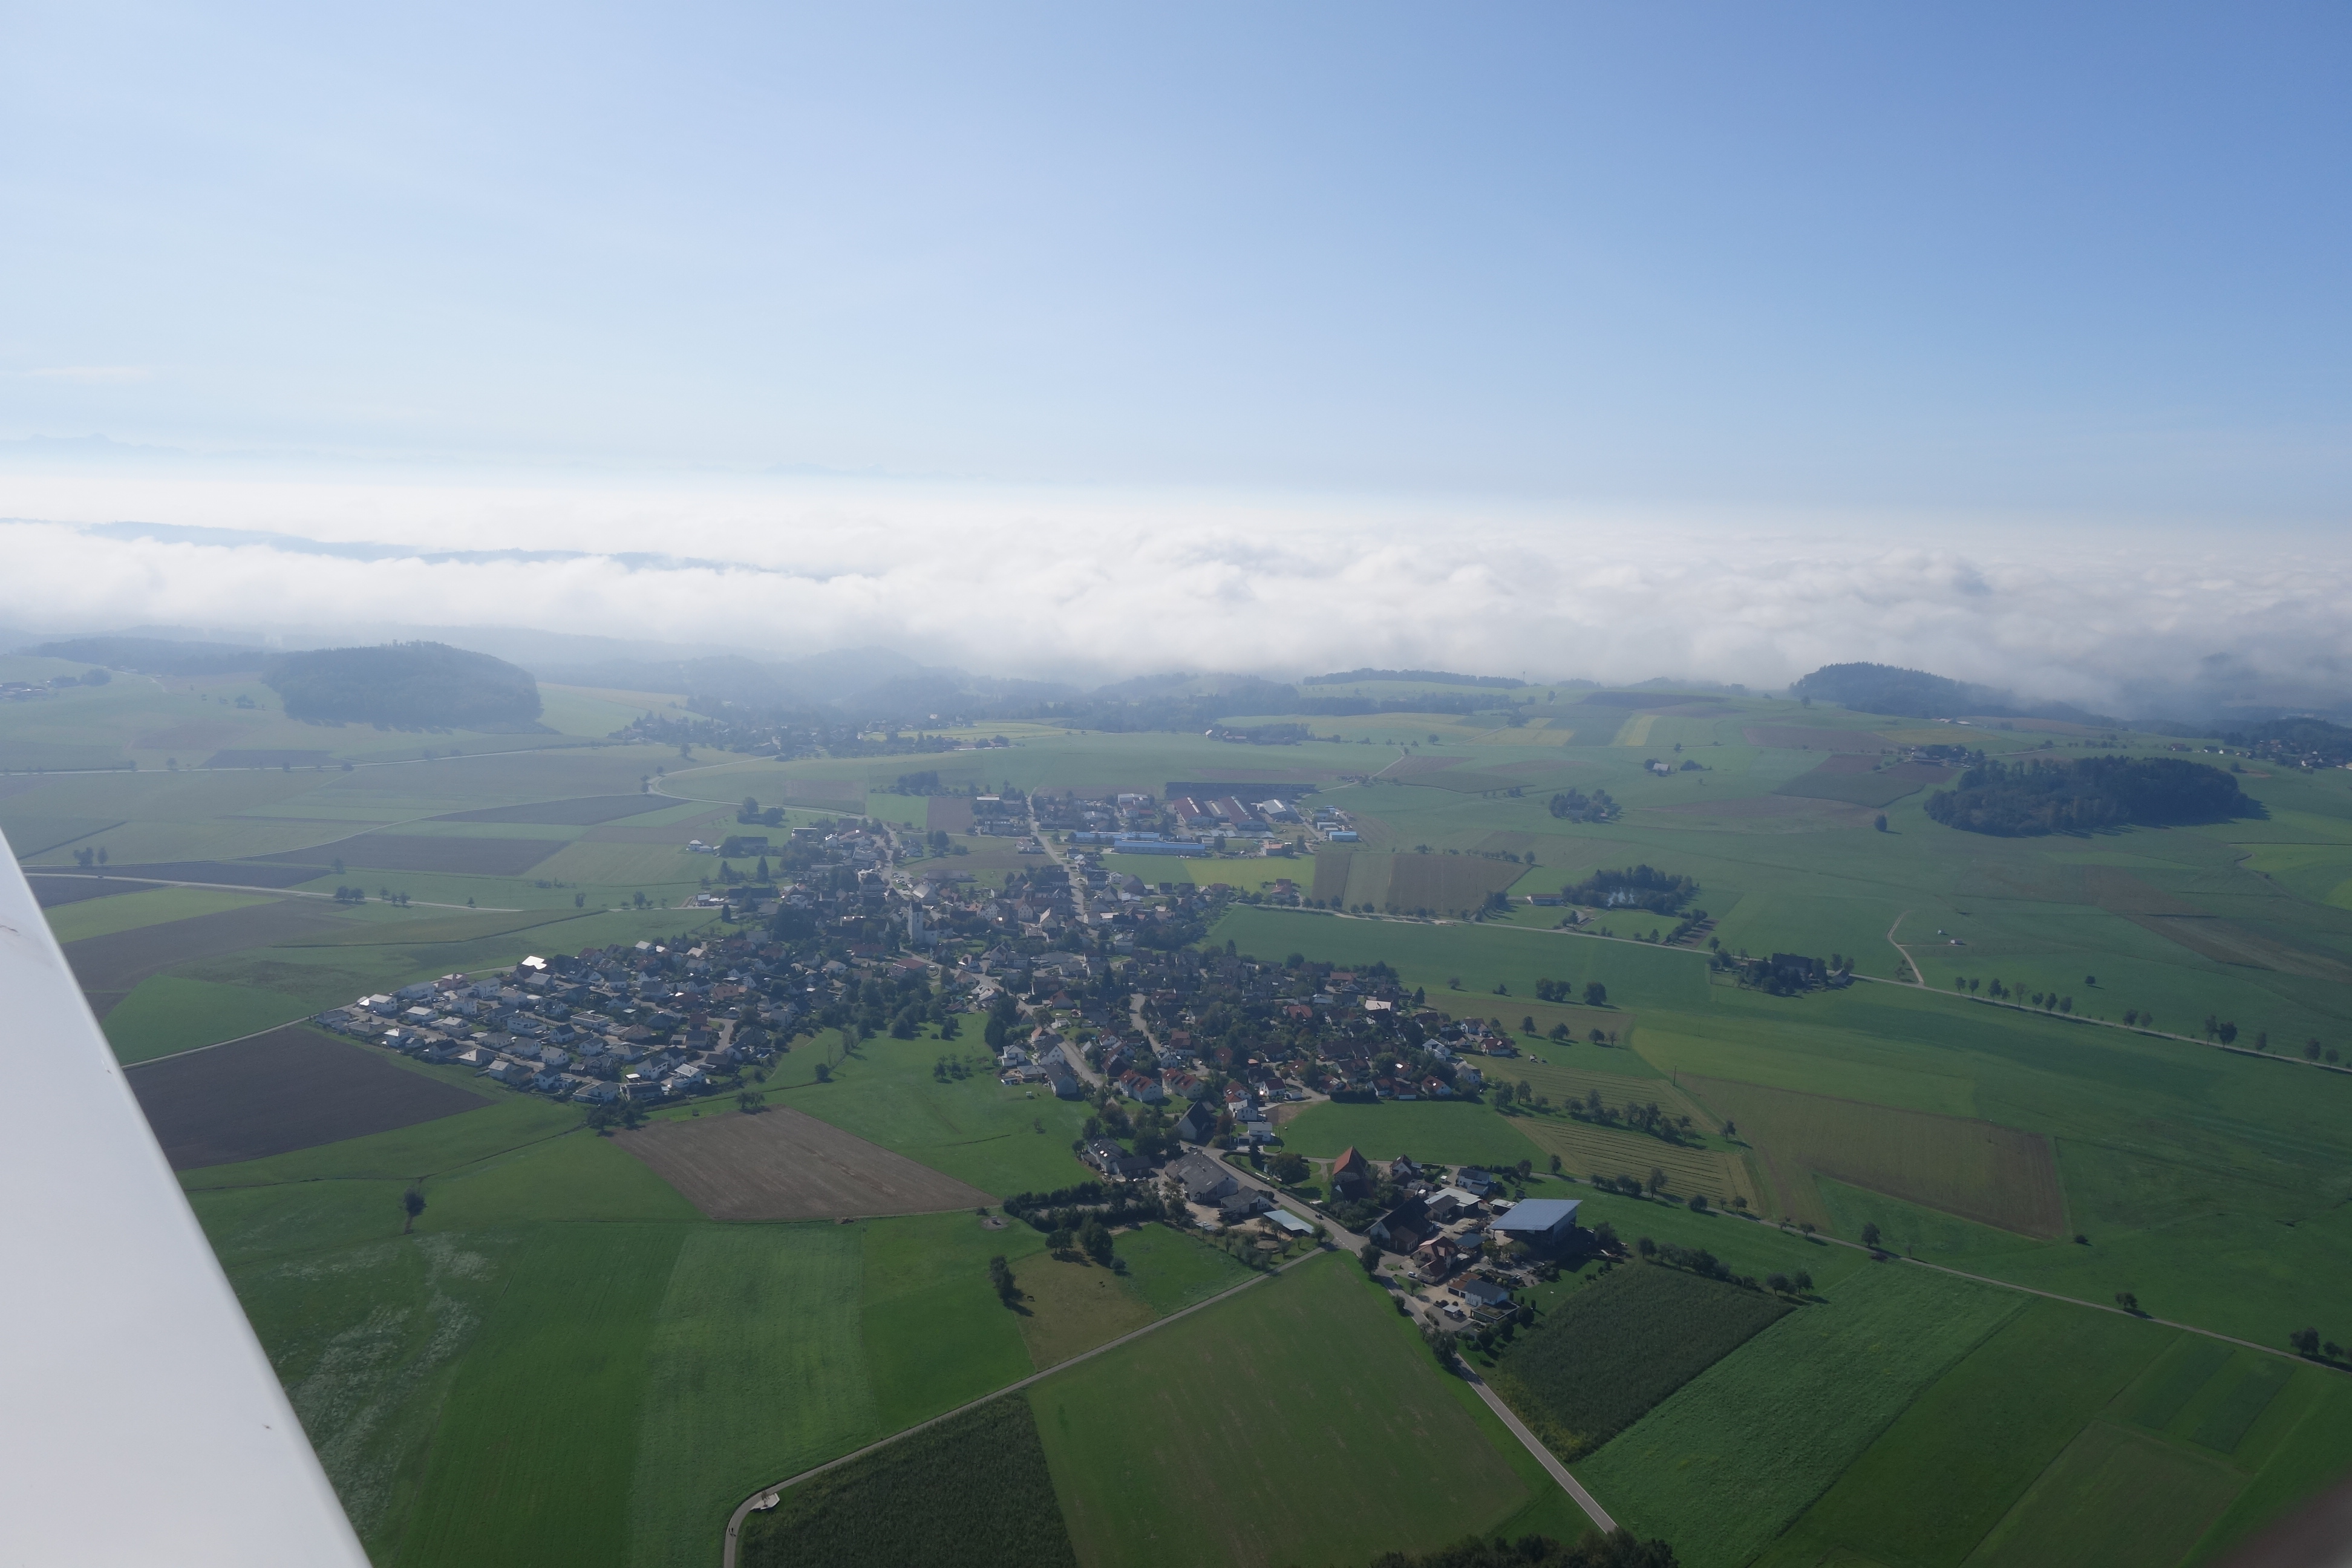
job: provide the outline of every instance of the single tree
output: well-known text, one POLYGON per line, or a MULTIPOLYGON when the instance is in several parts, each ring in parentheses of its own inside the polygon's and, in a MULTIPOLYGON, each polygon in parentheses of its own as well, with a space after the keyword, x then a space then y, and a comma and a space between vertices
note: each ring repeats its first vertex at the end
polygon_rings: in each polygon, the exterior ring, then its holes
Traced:
POLYGON ((1358 1260, 1368 1276, 1376 1274, 1382 1254, 1378 1243, 1367 1240, 1358 1253, 1358 1260))
POLYGON ((1604 984, 1597 980, 1587 983, 1583 992, 1585 1005, 1597 1007, 1607 1005, 1607 991, 1604 984))
POLYGON ((1864 1246, 1876 1251, 1881 1247, 1881 1233, 1874 1222, 1866 1222, 1861 1230, 1860 1240, 1864 1246))
POLYGON ((2127 1290, 2116 1292, 2115 1298, 2116 1304, 2126 1312, 2137 1316, 2141 1311, 2135 1292, 2127 1290))
POLYGON ((2288 1337, 2292 1348, 2307 1358, 2318 1355, 2321 1344, 2321 1338, 2318 1331, 2312 1327, 2292 1331, 2288 1337))
POLYGON ((425 1210, 426 1203, 421 1189, 412 1185, 403 1193, 403 1205, 405 1216, 404 1234, 411 1233, 416 1219, 425 1210))

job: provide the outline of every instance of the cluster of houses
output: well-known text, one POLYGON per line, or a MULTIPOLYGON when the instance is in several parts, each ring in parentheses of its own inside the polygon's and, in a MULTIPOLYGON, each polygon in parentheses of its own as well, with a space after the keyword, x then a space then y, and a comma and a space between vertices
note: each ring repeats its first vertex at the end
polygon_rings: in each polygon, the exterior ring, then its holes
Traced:
POLYGON ((591 1103, 701 1093, 749 1063, 770 1059, 818 988, 783 964, 782 949, 740 940, 677 947, 642 942, 632 947, 590 948, 574 956, 529 957, 506 973, 479 976, 454 973, 326 1011, 314 1020, 324 1027, 425 1060, 465 1066, 509 1088, 591 1103))
MULTIPOLYGON (((1386 1250, 1409 1257, 1413 1278, 1429 1285, 1443 1282, 1475 1260, 1482 1250, 1518 1241, 1539 1252, 1554 1252, 1571 1243, 1579 1202, 1557 1199, 1502 1200, 1500 1178, 1475 1166, 1458 1167, 1449 1178, 1442 1167, 1425 1167, 1401 1156, 1385 1166, 1386 1185, 1395 1202, 1367 1226, 1365 1235, 1386 1250)), ((1330 1179, 1335 1195, 1360 1201, 1374 1193, 1380 1178, 1371 1163, 1351 1146, 1332 1163, 1330 1179)))

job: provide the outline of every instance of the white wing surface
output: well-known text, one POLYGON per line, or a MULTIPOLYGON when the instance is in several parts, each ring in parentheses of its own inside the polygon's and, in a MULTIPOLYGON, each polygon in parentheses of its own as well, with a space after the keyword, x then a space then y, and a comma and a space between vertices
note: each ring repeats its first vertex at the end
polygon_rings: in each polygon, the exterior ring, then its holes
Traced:
POLYGON ((0 1106, 0 1565, 30 1568, 105 1563, 262 1568, 361 1568, 367 1561, 261 1347, 146 1123, 11 852, 0 867, 0 1054, 7 1089, 0 1106))

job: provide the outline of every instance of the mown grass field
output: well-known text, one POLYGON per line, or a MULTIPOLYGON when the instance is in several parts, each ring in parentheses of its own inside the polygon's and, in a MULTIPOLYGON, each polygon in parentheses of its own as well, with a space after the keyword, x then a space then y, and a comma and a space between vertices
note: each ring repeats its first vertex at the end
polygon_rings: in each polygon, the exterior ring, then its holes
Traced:
POLYGON ((1531 1489, 1459 1402, 1454 1385, 1348 1258, 1322 1258, 1037 1385, 1028 1395, 1080 1562, 1095 1566, 1364 1562, 1383 1550, 1423 1550, 1501 1521, 1533 1500, 1531 1489))
POLYGON ((1129 1270, 1122 1280, 1159 1315, 1169 1315, 1220 1293, 1251 1277, 1251 1271, 1224 1252, 1166 1226, 1155 1224, 1115 1236, 1115 1250, 1129 1270))
POLYGON ((1093 1174, 1070 1152, 1088 1112, 1083 1105, 998 1082, 971 1029, 955 1041, 942 1041, 927 1026, 921 1038, 904 1042, 880 1037, 862 1043, 856 1053, 834 1065, 830 1082, 817 1084, 800 1053, 785 1058, 767 1090, 771 1103, 791 1106, 1002 1198, 1022 1191, 1050 1191, 1087 1180, 1093 1174), (932 1077, 933 1065, 943 1056, 963 1057, 973 1068, 967 1079, 940 1085, 932 1077))
POLYGON ((2168 1348, 2192 1337, 2118 1316, 2046 1300, 2031 1304, 1928 1387, 1759 1560, 1759 1568, 1807 1568, 1841 1550, 1874 1562, 1945 1568, 1965 1562, 2011 1508, 2090 1422, 2168 1348))
POLYGON ((1751 1560, 1831 1486, 1927 1385, 2025 1305, 2019 1295, 1893 1264, 1882 1264, 1853 1274, 1825 1289, 1825 1301, 1784 1318, 1712 1367, 1582 1463, 1579 1478, 1637 1533, 1667 1535, 1690 1568, 1734 1568, 1751 1560))
POLYGON ((1860 1101, 1692 1076, 1683 1080, 1722 1119, 1736 1122, 1758 1151, 1780 1212, 1825 1226, 1832 1223, 1812 1179, 1824 1176, 2016 1233, 2048 1240, 2068 1234, 2053 1151, 2047 1137, 1987 1122, 1888 1108, 1860 1101))
POLYGON ((1077 1563, 1058 1504, 1030 1405, 1017 1396, 995 1400, 788 1490, 773 1511, 751 1515, 741 1538, 739 1561, 748 1568, 780 1568, 815 1562, 850 1568, 896 1568, 898 1564, 950 1562, 980 1568, 1051 1568, 1077 1563))
POLYGON ((166 974, 146 978, 108 1013, 101 1026, 119 1062, 129 1065, 241 1037, 287 1024, 314 1012, 308 1000, 279 993, 166 974))
POLYGON ((1717 1205, 1727 1205, 1735 1194, 1758 1206, 1759 1191, 1738 1156, 1718 1150, 1671 1145, 1645 1134, 1576 1121, 1558 1114, 1513 1118, 1512 1124, 1548 1156, 1559 1157, 1567 1173, 1581 1176, 1630 1177, 1645 1181, 1654 1168, 1666 1174, 1668 1193, 1685 1199, 1702 1194, 1717 1205))
POLYGON ((2005 1568, 2136 1568, 2141 1564, 2178 1562, 2219 1520, 2243 1485, 2243 1478, 2226 1465, 2103 1421, 2090 1424, 1970 1557, 1969 1562, 2005 1568))
POLYGON ((52 933, 61 944, 127 930, 233 910, 269 901, 269 895, 199 888, 162 887, 63 905, 47 913, 52 933))
POLYGON ((1527 1159, 1540 1169, 1545 1163, 1542 1152, 1515 1122, 1477 1103, 1418 1100, 1371 1104, 1326 1103, 1310 1106, 1282 1125, 1285 1148, 1317 1158, 1332 1158, 1352 1145, 1370 1158, 1385 1161, 1407 1154, 1417 1160, 1509 1168, 1527 1159))
POLYGON ((1646 1264, 1620 1268, 1568 1295, 1505 1352, 1491 1382, 1545 1442, 1565 1459, 1573 1460, 1613 1436, 1705 1369, 1794 1308, 1780 1298, 1700 1278, 1685 1270, 1646 1264))
POLYGON ((844 1305, 859 1300, 867 1234, 856 1227, 819 1225, 689 1227, 655 1316, 646 1352, 645 1401, 627 1487, 626 1563, 704 1568, 716 1560, 725 1520, 735 1504, 754 1489, 870 1440, 882 1431, 859 1321, 844 1305))

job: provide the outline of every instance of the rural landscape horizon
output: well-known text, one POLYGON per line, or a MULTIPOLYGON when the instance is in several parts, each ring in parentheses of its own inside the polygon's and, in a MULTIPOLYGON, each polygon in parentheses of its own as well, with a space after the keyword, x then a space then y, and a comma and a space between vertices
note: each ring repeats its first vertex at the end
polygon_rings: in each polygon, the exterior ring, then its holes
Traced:
POLYGON ((34 0, 0 22, 0 986, 21 1127, 0 1147, 18 1274, 0 1311, 0 1537, 41 1563, 115 1556, 262 1568, 2283 1568, 2339 1561, 2352 1479, 2352 323, 2341 8, 1525 6, 777 5, 162 8, 34 0))

